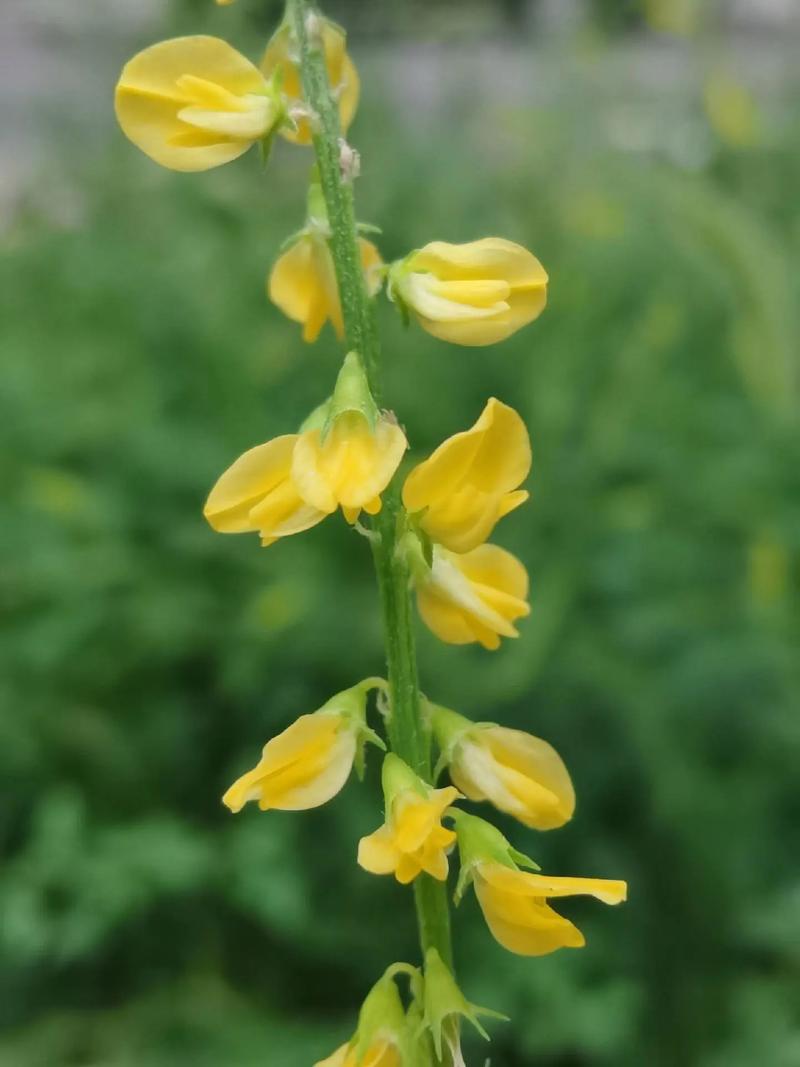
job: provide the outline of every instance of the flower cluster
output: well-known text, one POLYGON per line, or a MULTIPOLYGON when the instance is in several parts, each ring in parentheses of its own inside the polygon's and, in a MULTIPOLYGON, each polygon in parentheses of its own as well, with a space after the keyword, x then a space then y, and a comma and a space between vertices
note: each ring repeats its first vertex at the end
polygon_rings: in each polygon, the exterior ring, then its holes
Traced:
MULTIPOLYGON (((233 160, 257 143, 265 156, 277 134, 296 146, 315 145, 318 163, 310 174, 304 226, 288 238, 267 279, 268 298, 314 342, 327 322, 350 347, 330 391, 294 432, 285 432, 247 450, 217 479, 203 512, 214 531, 257 534, 263 547, 315 526, 337 511, 386 558, 405 603, 412 583, 422 621, 442 642, 498 648, 502 638, 517 638, 516 622, 528 615, 528 576, 522 561, 489 540, 499 522, 527 501, 532 454, 526 423, 516 409, 491 396, 473 425, 448 437, 426 457, 399 474, 409 443, 396 415, 378 407, 365 353, 357 349, 340 289, 344 271, 330 218, 330 181, 352 182, 354 155, 341 137, 335 141, 344 175, 320 175, 330 151, 320 114, 306 98, 303 51, 316 56, 329 84, 327 99, 343 136, 358 107, 359 81, 342 30, 296 0, 290 9, 306 14, 301 24, 285 18, 257 66, 222 40, 205 36, 181 37, 145 48, 124 67, 116 92, 116 112, 123 131, 150 159, 176 171, 202 171, 233 160), (388 493, 393 505, 381 513, 388 493)), ((357 859, 363 870, 409 884, 421 878, 444 884, 455 848, 460 858, 456 902, 471 884, 494 939, 511 952, 533 957, 585 943, 578 928, 551 906, 550 900, 585 893, 611 905, 626 899, 624 882, 545 876, 489 822, 464 810, 463 802, 487 802, 531 830, 548 831, 564 825, 575 812, 575 793, 566 766, 548 742, 524 732, 468 718, 413 694, 423 716, 410 725, 424 747, 419 758, 400 750, 392 726, 401 710, 391 669, 389 679, 368 677, 297 720, 265 745, 259 762, 230 786, 222 801, 235 814, 254 800, 260 809, 305 810, 328 802, 344 787, 354 768, 361 777, 367 742, 385 751, 382 768, 385 821, 358 844, 357 859), (391 750, 368 722, 368 698, 375 690, 391 750), (430 737, 439 751, 435 774, 430 774, 430 737), (447 769, 451 784, 436 788, 436 780, 447 769)), ((357 299, 366 307, 383 289, 402 316, 443 341, 472 347, 497 343, 536 319, 546 305, 548 276, 533 253, 496 236, 459 244, 434 241, 386 265, 375 243, 353 224, 350 238, 357 299)), ((443 946, 427 945, 423 967, 394 963, 364 1000, 355 1035, 317 1067, 422 1067, 442 1063, 461 1064, 460 1019, 468 1020, 483 1034, 478 1010, 459 991, 443 946), (405 1001, 396 984, 402 975, 409 979, 405 1001)))

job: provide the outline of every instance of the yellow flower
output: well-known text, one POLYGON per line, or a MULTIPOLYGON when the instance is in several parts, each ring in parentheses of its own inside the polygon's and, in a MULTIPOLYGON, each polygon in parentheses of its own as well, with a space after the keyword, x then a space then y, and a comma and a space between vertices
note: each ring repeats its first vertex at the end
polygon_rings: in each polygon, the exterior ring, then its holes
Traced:
MULTIPOLYGON (((305 232, 277 260, 268 278, 268 296, 288 318, 303 325, 303 339, 308 342, 315 341, 326 321, 330 320, 339 339, 344 335, 342 312, 332 256, 326 239, 320 233, 305 232)), ((374 243, 359 237, 361 260, 369 293, 373 296, 381 286, 380 269, 382 265, 380 254, 374 243)))
POLYGON ((224 41, 210 36, 188 36, 160 42, 140 52, 125 65, 116 88, 115 105, 117 118, 125 135, 155 162, 177 171, 201 171, 226 163, 240 156, 256 142, 269 135, 284 115, 279 95, 256 66, 224 41))
POLYGON ((453 435, 442 443, 430 457, 412 470, 403 486, 403 502, 410 513, 418 513, 418 524, 432 540, 454 552, 463 553, 474 549, 488 538, 498 520, 528 499, 529 493, 516 489, 527 477, 531 464, 531 448, 526 426, 516 410, 491 397, 479 418, 470 429, 453 435))
POLYGON ((265 745, 259 763, 235 782, 223 796, 223 803, 234 813, 238 813, 247 802, 256 800, 261 811, 273 809, 297 811, 319 806, 333 798, 344 786, 357 759, 361 765, 364 744, 369 741, 383 747, 382 741, 366 726, 366 699, 368 691, 376 686, 376 679, 368 680, 336 695, 317 711, 300 717, 289 727, 265 745))
MULTIPOLYGON (((320 29, 329 83, 338 102, 340 127, 343 134, 347 131, 355 114, 359 100, 360 84, 356 69, 346 50, 346 35, 344 30, 326 19, 319 19, 320 29)), ((268 45, 261 64, 261 69, 268 78, 278 73, 282 91, 288 98, 290 111, 303 108, 304 96, 291 27, 283 24, 273 36, 268 45)), ((306 145, 311 143, 312 131, 308 118, 301 114, 295 116, 296 130, 284 126, 280 131, 285 138, 294 143, 306 145)))
POLYGON ((478 642, 490 651, 499 648, 501 637, 518 637, 518 632, 513 624, 515 620, 528 615, 530 610, 526 600, 528 593, 528 577, 524 565, 512 554, 494 544, 484 544, 464 554, 457 554, 434 545, 432 566, 427 575, 416 578, 418 608, 423 620, 436 636, 447 643, 460 644, 478 642))
POLYGON ((375 1040, 369 1045, 363 1059, 358 1060, 356 1048, 350 1043, 342 1046, 326 1059, 317 1063, 313 1067, 401 1067, 402 1062, 399 1050, 396 1044, 387 1037, 383 1037, 375 1040))
POLYGON ((367 391, 359 359, 351 352, 346 358, 334 392, 329 413, 322 426, 313 425, 298 434, 284 435, 245 452, 218 480, 205 503, 204 514, 211 527, 222 533, 259 532, 265 547, 279 538, 307 530, 341 507, 348 522, 355 522, 362 508, 372 515, 381 510, 380 496, 392 477, 408 444, 402 430, 388 415, 378 415, 367 391))
POLYGON ((425 330, 443 340, 470 346, 488 345, 502 340, 538 317, 546 305, 548 276, 541 264, 529 251, 517 244, 500 238, 487 238, 464 244, 432 242, 393 266, 390 273, 390 296, 414 313, 425 330))
POLYGON ((360 840, 357 863, 372 874, 394 874, 400 884, 409 884, 423 871, 443 882, 449 872, 446 852, 456 840, 455 833, 442 827, 440 820, 459 794, 455 788, 434 789, 419 779, 400 758, 391 753, 385 756, 382 775, 386 809, 386 822, 372 834, 360 840))
POLYGON ((448 709, 429 704, 432 727, 454 785, 471 801, 490 801, 498 809, 513 816, 527 826, 540 830, 548 830, 562 826, 572 817, 575 806, 575 794, 569 774, 558 753, 546 742, 528 733, 487 723, 475 723, 448 709))
POLYGON ((586 941, 577 927, 550 907, 548 899, 576 895, 591 895, 608 904, 618 904, 627 898, 627 883, 617 880, 554 877, 520 870, 520 866, 537 867, 530 859, 514 849, 496 828, 483 820, 460 811, 455 811, 461 867, 455 898, 459 901, 467 885, 473 883, 481 910, 493 936, 503 947, 517 954, 531 956, 544 955, 563 947, 582 947, 586 941))
POLYGON ((549 898, 579 895, 590 895, 607 904, 618 904, 626 899, 627 887, 624 881, 583 878, 554 877, 518 870, 492 861, 478 864, 473 874, 476 895, 490 931, 502 946, 513 953, 529 956, 544 955, 563 947, 583 947, 586 939, 575 925, 552 909, 548 903, 549 898))

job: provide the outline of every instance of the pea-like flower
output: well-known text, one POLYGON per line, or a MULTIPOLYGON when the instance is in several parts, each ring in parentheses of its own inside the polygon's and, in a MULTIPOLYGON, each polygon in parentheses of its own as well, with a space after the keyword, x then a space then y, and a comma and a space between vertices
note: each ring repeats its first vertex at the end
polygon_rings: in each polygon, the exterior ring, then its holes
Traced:
POLYGON ((524 422, 514 409, 494 398, 490 398, 479 418, 471 428, 447 438, 428 458, 413 469, 406 479, 403 490, 403 502, 427 535, 435 542, 454 552, 468 552, 487 540, 498 520, 528 499, 529 492, 517 489, 529 474, 531 463, 530 441, 524 422))
POLYGON ((218 480, 207 499, 203 514, 214 529, 223 533, 258 532, 265 547, 279 538, 307 530, 341 507, 347 520, 354 523, 362 509, 373 515, 381 509, 381 494, 394 474, 408 445, 404 433, 392 418, 377 411, 368 390, 358 357, 352 352, 346 358, 330 402, 302 433, 281 436, 245 452, 218 480))
POLYGON ((222 39, 202 35, 176 38, 157 43, 141 51, 125 65, 116 88, 115 105, 117 118, 125 135, 155 162, 177 171, 203 171, 237 159, 254 144, 268 137, 285 117, 281 94, 256 66, 222 39))
POLYGON ((498 649, 502 637, 516 638, 518 634, 514 621, 528 615, 530 610, 527 600, 529 584, 526 568, 513 554, 488 542, 464 554, 453 553, 437 545, 433 546, 431 569, 419 573, 416 578, 417 602, 422 619, 437 637, 450 644, 480 643, 486 650, 498 649))
POLYGON ((513 953, 529 956, 545 955, 563 947, 581 948, 586 941, 579 929, 550 906, 549 899, 578 895, 590 895, 607 904, 615 905, 627 899, 627 886, 624 881, 616 880, 548 876, 519 869, 520 865, 531 867, 537 866, 514 849, 497 829, 479 818, 456 812, 461 869, 456 895, 459 900, 468 883, 473 883, 481 910, 492 934, 502 946, 513 953))
POLYGON ((568 771, 555 749, 545 741, 528 733, 490 723, 475 723, 451 710, 428 703, 433 730, 442 754, 441 763, 447 766, 454 785, 471 801, 488 801, 500 810, 515 817, 526 826, 540 830, 548 830, 562 826, 572 817, 575 807, 575 793, 568 771))
MULTIPOLYGON (((339 339, 344 337, 344 329, 341 305, 333 261, 327 239, 321 233, 303 232, 298 238, 276 261, 268 279, 268 296, 287 317, 303 326, 302 337, 307 342, 315 341, 326 321, 330 320, 339 339)), ((373 295, 380 289, 382 260, 379 251, 373 243, 362 237, 359 241, 361 261, 369 294, 373 295)))
MULTIPOLYGON (((282 91, 287 98, 290 114, 295 124, 283 127, 280 132, 287 140, 304 145, 310 144, 312 139, 312 124, 306 111, 299 67, 297 46, 290 25, 284 24, 278 29, 269 42, 261 63, 261 69, 267 77, 279 76, 282 91)), ((342 133, 346 133, 356 113, 360 91, 360 84, 357 71, 346 49, 346 34, 342 28, 321 17, 315 19, 315 32, 319 34, 325 61, 329 84, 338 103, 339 120, 342 133)))
POLYGON ((366 695, 380 680, 369 679, 336 695, 315 712, 301 716, 294 723, 264 746, 261 759, 256 766, 238 779, 223 796, 223 803, 236 814, 250 801, 257 801, 262 812, 272 809, 296 811, 320 806, 334 797, 343 787, 350 775, 354 762, 362 766, 364 746, 368 741, 384 748, 382 741, 366 724, 366 695))
POLYGON ((412 1038, 410 1022, 405 1012, 393 977, 399 972, 409 971, 413 973, 415 969, 405 964, 394 964, 385 972, 366 997, 360 1010, 357 1030, 349 1042, 341 1046, 330 1056, 313 1067, 412 1067, 412 1038))
POLYGON ((423 871, 442 881, 446 879, 448 871, 447 851, 455 841, 455 833, 441 825, 441 818, 460 794, 454 787, 435 789, 425 783, 395 754, 389 753, 384 760, 382 776, 386 815, 386 822, 372 834, 360 840, 358 852, 358 864, 373 874, 394 874, 400 884, 409 884, 423 871))
POLYGON ((464 244, 432 242, 392 266, 389 276, 389 294, 401 307, 411 312, 426 331, 443 340, 469 346, 483 346, 503 340, 538 317, 546 305, 548 275, 536 257, 522 246, 501 238, 486 238, 464 244))

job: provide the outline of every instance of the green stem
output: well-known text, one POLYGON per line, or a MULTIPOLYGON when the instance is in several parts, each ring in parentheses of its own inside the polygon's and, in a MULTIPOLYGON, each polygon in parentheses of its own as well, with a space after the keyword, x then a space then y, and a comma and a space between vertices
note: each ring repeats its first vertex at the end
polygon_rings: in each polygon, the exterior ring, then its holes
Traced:
MULTIPOLYGON (((313 143, 331 231, 330 245, 341 300, 347 348, 359 354, 376 402, 382 403, 379 342, 374 305, 367 291, 361 264, 351 179, 343 176, 340 161, 342 143, 337 107, 330 90, 322 47, 320 15, 310 0, 287 0, 287 17, 299 50, 302 84, 306 102, 312 111, 313 143)), ((396 548, 406 520, 396 480, 383 495, 383 508, 376 521, 378 535, 373 550, 382 607, 391 706, 388 725, 390 747, 427 781, 431 778, 430 736, 421 714, 408 564, 396 548)), ((422 873, 414 882, 414 894, 422 951, 434 946, 445 961, 452 965, 449 910, 445 885, 422 873)))

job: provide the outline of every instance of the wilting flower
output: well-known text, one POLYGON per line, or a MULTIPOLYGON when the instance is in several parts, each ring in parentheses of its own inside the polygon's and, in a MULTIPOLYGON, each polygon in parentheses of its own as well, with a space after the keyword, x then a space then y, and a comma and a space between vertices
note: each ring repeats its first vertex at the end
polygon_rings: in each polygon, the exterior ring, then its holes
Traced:
MULTIPOLYGON (((308 116, 303 114, 304 100, 297 50, 291 27, 285 23, 274 34, 268 45, 261 63, 261 69, 267 77, 279 76, 282 91, 288 99, 290 112, 295 122, 295 128, 283 127, 280 132, 289 140, 297 144, 311 144, 312 130, 308 116)), ((345 134, 357 110, 360 88, 357 71, 346 50, 346 34, 342 28, 323 18, 317 18, 329 84, 338 102, 340 128, 345 134)))
POLYGON ((177 171, 201 171, 224 164, 240 156, 255 143, 269 136, 285 116, 280 94, 255 65, 224 41, 210 36, 187 36, 160 42, 141 51, 125 65, 116 88, 115 107, 119 123, 126 136, 155 162, 177 171))
POLYGON ((523 564, 509 552, 493 544, 484 544, 464 554, 457 554, 434 545, 431 570, 416 576, 417 601, 421 617, 436 636, 447 643, 460 644, 478 642, 490 651, 499 648, 501 637, 518 637, 514 621, 529 614, 527 572, 523 564))
MULTIPOLYGON (((303 326, 303 339, 308 342, 315 341, 326 321, 330 320, 339 339, 343 339, 344 329, 341 306, 334 266, 328 242, 324 236, 315 232, 304 232, 276 261, 268 279, 268 296, 287 317, 303 326)), ((374 244, 364 238, 359 238, 361 260, 368 291, 373 296, 381 286, 380 268, 382 264, 380 253, 374 244)))
POLYGON ((392 266, 390 273, 390 296, 415 315, 423 328, 440 339, 464 345, 477 346, 491 344, 502 340, 538 317, 546 305, 548 276, 541 264, 529 251, 517 244, 500 238, 485 238, 465 244, 433 242, 392 266))
POLYGON ((223 803, 235 814, 249 801, 257 801, 261 811, 273 809, 296 811, 316 807, 329 801, 342 789, 350 774, 355 761, 363 759, 363 747, 367 741, 383 747, 382 741, 366 726, 366 697, 376 680, 370 679, 336 695, 314 713, 303 715, 284 731, 265 745, 259 763, 235 782, 223 796, 223 803))
POLYGON ((455 841, 455 834, 441 825, 441 818, 460 793, 454 788, 434 789, 425 783, 396 755, 389 753, 384 760, 382 776, 387 821, 376 831, 360 840, 357 861, 365 870, 375 874, 393 874, 401 884, 408 884, 423 871, 442 881, 446 879, 448 871, 447 851, 455 841))
POLYGON ((627 898, 627 883, 617 880, 555 877, 520 870, 519 866, 536 866, 512 847, 500 832, 485 821, 456 811, 461 870, 457 894, 459 899, 468 883, 473 882, 478 901, 490 931, 500 944, 513 953, 529 956, 544 955, 563 947, 582 947, 586 941, 577 927, 550 907, 548 901, 552 898, 580 895, 590 895, 607 904, 618 904, 627 898))
POLYGON ((358 1028, 351 1040, 336 1050, 331 1056, 317 1063, 313 1067, 403 1067, 410 1066, 410 1057, 405 1054, 409 1048, 409 1028, 403 1007, 393 976, 398 969, 405 969, 406 965, 396 964, 388 969, 366 997, 359 1014, 358 1028))
POLYGON ((275 540, 310 528, 341 507, 348 522, 354 522, 362 509, 373 515, 381 509, 380 496, 396 470, 408 443, 402 430, 389 416, 377 412, 368 390, 359 359, 351 352, 346 358, 330 403, 322 409, 319 418, 299 434, 283 435, 244 453, 220 478, 211 491, 203 511, 213 529, 223 533, 259 532, 264 545, 272 544, 275 540))
POLYGON ((527 500, 529 493, 517 489, 528 475, 531 464, 531 448, 526 426, 516 410, 491 397, 473 427, 446 439, 428 459, 416 466, 407 477, 403 490, 403 502, 429 537, 453 552, 463 553, 475 548, 488 538, 498 520, 527 500))
POLYGON ((431 724, 453 783, 469 800, 490 802, 500 810, 513 816, 527 826, 540 830, 559 828, 571 818, 575 807, 575 794, 568 771, 555 749, 545 741, 528 733, 488 723, 475 723, 448 709, 429 703, 431 724))

